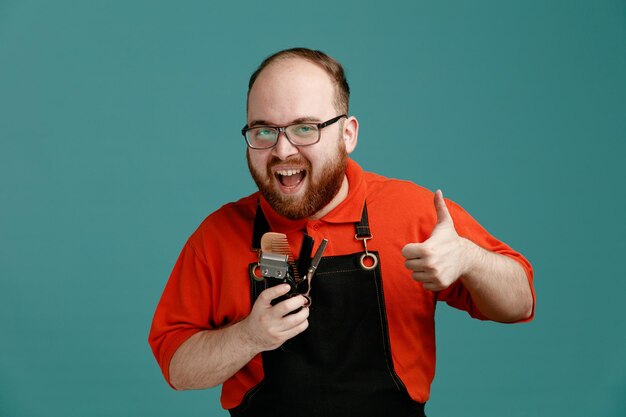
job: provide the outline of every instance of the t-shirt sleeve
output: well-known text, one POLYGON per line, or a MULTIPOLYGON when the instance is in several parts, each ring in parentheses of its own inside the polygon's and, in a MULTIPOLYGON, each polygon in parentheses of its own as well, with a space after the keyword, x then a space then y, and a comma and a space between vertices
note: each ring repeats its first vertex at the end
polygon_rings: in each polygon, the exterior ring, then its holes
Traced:
POLYGON ((149 343, 165 378, 171 386, 169 375, 169 365, 174 354, 181 344, 195 333, 209 328, 209 322, 208 317, 210 309, 208 304, 211 299, 211 280, 210 271, 204 259, 199 256, 192 244, 188 241, 181 252, 167 283, 156 309, 149 336, 149 343))
MULTIPOLYGON (((456 231, 461 236, 470 240, 479 246, 485 249, 508 257, 519 263, 525 271, 531 291, 533 299, 533 308, 530 317, 519 321, 524 322, 532 320, 536 304, 534 287, 533 286, 533 270, 529 261, 522 255, 494 237, 490 234, 473 218, 461 207, 455 203, 446 199, 446 204, 453 219, 456 231)), ((486 316, 480 312, 472 300, 469 292, 458 279, 455 283, 448 288, 438 293, 437 299, 445 302, 454 307, 468 312, 472 317, 483 320, 489 320, 486 316)))

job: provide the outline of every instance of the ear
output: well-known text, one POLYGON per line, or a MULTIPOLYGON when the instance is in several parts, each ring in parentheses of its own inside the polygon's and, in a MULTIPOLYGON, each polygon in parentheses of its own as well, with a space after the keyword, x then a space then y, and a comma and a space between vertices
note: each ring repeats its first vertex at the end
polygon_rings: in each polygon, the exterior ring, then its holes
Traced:
POLYGON ((358 139, 358 129, 359 125, 358 121, 355 116, 350 116, 344 121, 343 126, 343 139, 345 143, 346 153, 350 154, 356 147, 358 139))

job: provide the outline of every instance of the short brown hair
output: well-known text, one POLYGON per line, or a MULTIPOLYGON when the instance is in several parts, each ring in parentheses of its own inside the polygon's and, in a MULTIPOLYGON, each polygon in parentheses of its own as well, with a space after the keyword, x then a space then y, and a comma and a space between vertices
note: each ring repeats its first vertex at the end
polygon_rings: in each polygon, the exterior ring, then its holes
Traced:
POLYGON ((251 89, 262 70, 272 63, 279 60, 289 58, 301 58, 309 61, 324 69, 335 85, 335 97, 334 104, 337 111, 343 114, 348 114, 349 106, 349 96, 350 92, 343 68, 338 62, 326 54, 318 50, 313 50, 306 48, 299 47, 284 50, 274 53, 265 59, 251 76, 249 81, 248 90, 248 98, 251 89))

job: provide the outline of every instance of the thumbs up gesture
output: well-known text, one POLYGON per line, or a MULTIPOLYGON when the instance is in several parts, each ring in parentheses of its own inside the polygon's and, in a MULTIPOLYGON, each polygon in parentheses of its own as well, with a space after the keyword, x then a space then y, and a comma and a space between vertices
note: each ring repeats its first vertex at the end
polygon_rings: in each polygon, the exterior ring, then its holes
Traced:
POLYGON ((452 218, 447 208, 441 191, 437 189, 434 199, 434 203, 437 215, 437 222, 429 238, 422 243, 409 243, 402 248, 402 255, 406 258, 405 267, 412 271, 413 279, 422 283, 425 289, 433 291, 439 291, 448 287, 458 279, 465 272, 465 254, 468 241, 460 237, 456 232, 452 218))

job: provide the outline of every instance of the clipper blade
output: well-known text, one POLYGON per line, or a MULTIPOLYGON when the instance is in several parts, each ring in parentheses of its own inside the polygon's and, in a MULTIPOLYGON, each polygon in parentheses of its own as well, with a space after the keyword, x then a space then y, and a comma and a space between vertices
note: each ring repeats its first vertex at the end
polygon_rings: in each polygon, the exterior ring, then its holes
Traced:
POLYGON ((277 254, 288 255, 288 262, 293 272, 294 277, 293 277, 296 283, 300 281, 299 273, 292 255, 288 239, 284 233, 268 232, 261 237, 261 248, 262 252, 268 252, 277 254))

